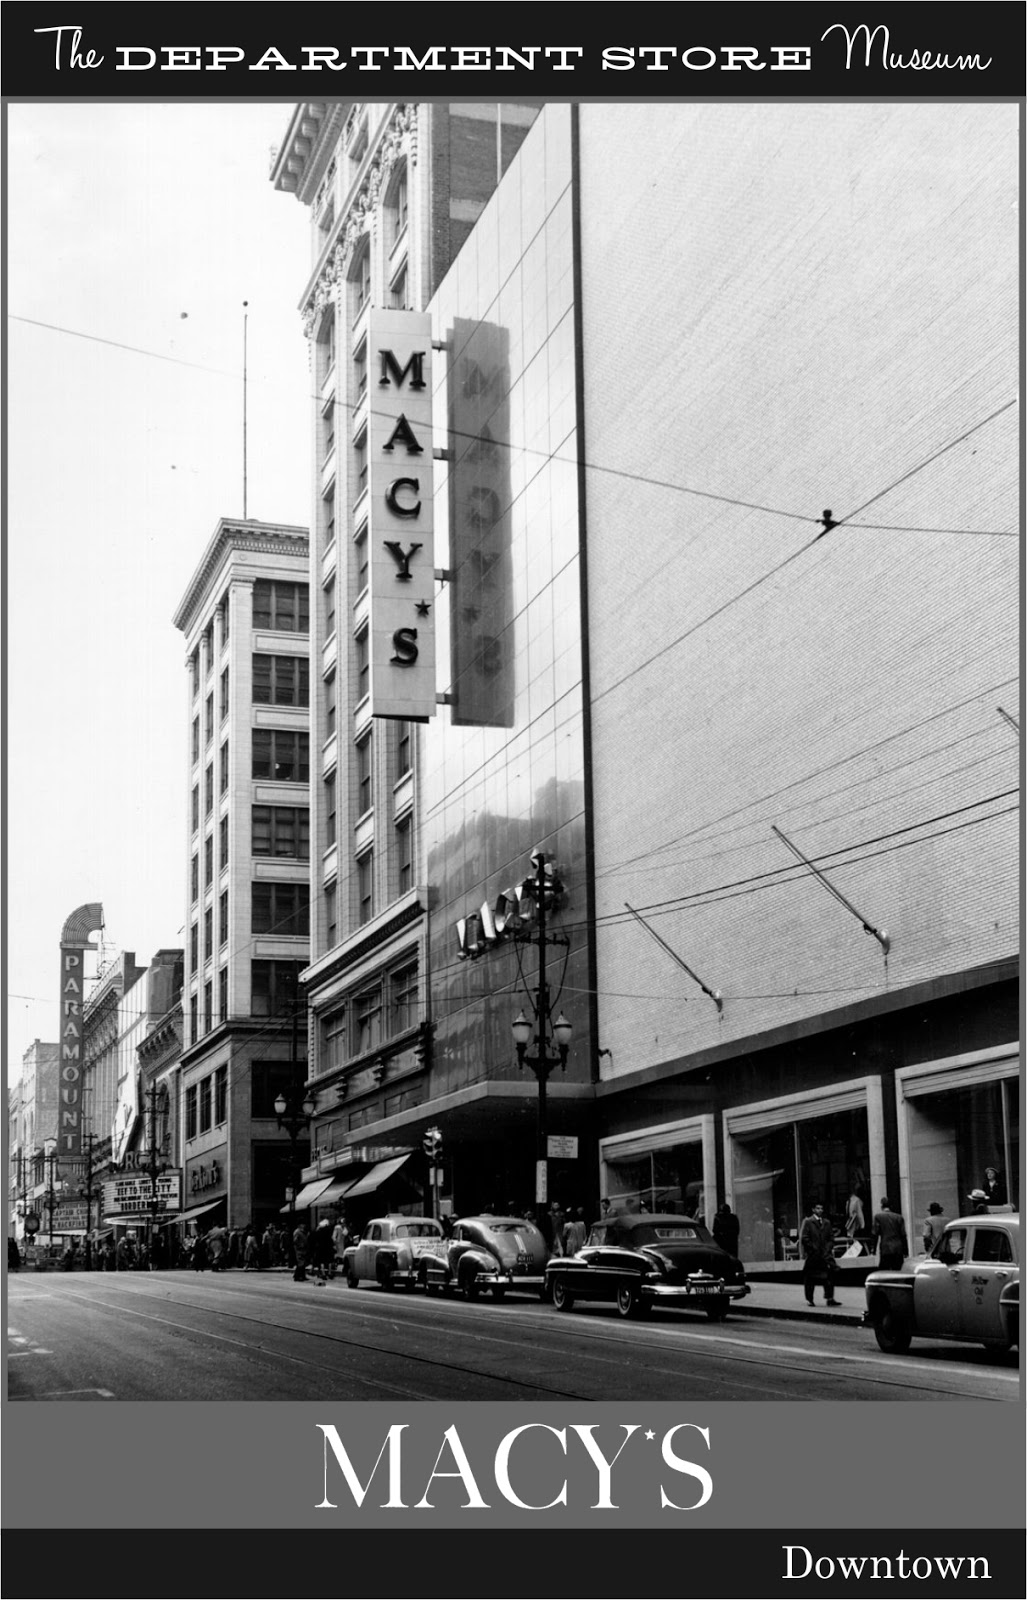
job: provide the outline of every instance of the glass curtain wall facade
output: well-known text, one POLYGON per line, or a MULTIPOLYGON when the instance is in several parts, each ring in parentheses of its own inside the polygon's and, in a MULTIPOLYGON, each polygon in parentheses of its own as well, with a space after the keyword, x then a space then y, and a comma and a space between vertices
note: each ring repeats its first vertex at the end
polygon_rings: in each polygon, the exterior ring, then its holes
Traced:
POLYGON ((570 108, 556 105, 541 115, 432 303, 434 337, 449 351, 435 366, 435 437, 448 445, 448 468, 437 464, 436 540, 448 577, 437 600, 438 639, 450 641, 449 705, 436 719, 424 744, 424 831, 428 882, 433 886, 429 970, 436 1020, 434 1092, 443 1095, 487 1079, 519 1076, 510 1023, 538 989, 538 948, 506 939, 490 941, 480 959, 459 959, 457 925, 531 875, 531 851, 541 846, 565 887, 564 901, 547 919, 548 957, 551 1013, 563 1011, 575 1027, 565 1081, 590 1079, 585 850, 585 755, 583 725, 570 108))

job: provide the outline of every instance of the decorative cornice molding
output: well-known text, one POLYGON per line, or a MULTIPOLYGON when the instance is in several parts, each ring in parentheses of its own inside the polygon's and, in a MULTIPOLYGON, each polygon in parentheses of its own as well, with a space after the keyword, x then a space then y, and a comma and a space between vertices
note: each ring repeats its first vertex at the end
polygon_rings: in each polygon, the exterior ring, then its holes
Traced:
POLYGON ((188 633, 197 610, 206 598, 214 576, 232 552, 239 551, 309 557, 309 531, 304 527, 282 524, 267 524, 252 520, 222 519, 190 581, 184 596, 173 618, 174 625, 182 631, 188 633))
POLYGON ((342 211, 316 270, 313 283, 303 301, 301 315, 304 334, 309 340, 314 336, 324 312, 334 295, 336 285, 346 279, 354 256, 363 238, 376 229, 380 203, 397 162, 405 158, 413 168, 418 160, 418 105, 399 103, 393 110, 359 185, 350 202, 342 211))

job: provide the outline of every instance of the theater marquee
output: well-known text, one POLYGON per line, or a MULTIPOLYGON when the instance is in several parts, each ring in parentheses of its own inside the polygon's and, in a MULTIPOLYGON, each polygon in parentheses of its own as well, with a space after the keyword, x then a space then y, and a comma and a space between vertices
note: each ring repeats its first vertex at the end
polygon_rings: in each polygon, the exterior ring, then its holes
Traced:
POLYGON ((99 902, 79 906, 65 921, 60 941, 60 1049, 57 1139, 59 1156, 70 1160, 79 1158, 82 1152, 83 1082, 84 954, 97 947, 90 942, 89 935, 103 926, 103 910, 99 902))
POLYGON ((370 706, 372 717, 426 721, 436 711, 434 608, 433 475, 431 357, 431 322, 428 314, 391 310, 372 310, 369 327, 370 416, 368 425, 370 706))

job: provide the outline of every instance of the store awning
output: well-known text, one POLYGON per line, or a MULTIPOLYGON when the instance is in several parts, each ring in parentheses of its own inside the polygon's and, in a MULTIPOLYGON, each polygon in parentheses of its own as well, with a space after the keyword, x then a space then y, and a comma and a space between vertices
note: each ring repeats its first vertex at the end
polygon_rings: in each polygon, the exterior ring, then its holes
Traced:
POLYGON ((224 1203, 224 1197, 165 1219, 170 1222, 189 1222, 209 1212, 224 1203))
POLYGON ((396 1173, 409 1158, 409 1153, 378 1163, 348 1187, 344 1192, 347 1199, 373 1192, 396 1173))
POLYGON ((329 1188, 318 1197, 317 1204, 323 1206, 338 1203, 355 1181, 351 1177, 335 1178, 330 1183, 329 1188))
POLYGON ((334 1182, 333 1177, 321 1177, 307 1184, 299 1191, 291 1205, 287 1204, 281 1208, 280 1214, 288 1215, 292 1211, 297 1211, 309 1208, 334 1182))

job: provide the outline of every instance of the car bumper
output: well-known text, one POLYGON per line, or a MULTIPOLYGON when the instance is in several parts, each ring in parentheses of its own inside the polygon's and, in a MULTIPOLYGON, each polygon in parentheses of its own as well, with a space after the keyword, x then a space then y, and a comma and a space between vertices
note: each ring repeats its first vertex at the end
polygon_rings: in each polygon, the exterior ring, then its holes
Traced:
POLYGON ((741 1299, 751 1293, 750 1285, 729 1285, 721 1283, 709 1284, 652 1284, 642 1283, 641 1288, 641 1297, 659 1300, 688 1300, 703 1301, 715 1299, 741 1299))
POLYGON ((542 1274, 534 1275, 497 1272, 478 1272, 477 1277, 477 1283, 488 1286, 502 1286, 511 1288, 540 1289, 544 1284, 545 1280, 542 1274))

